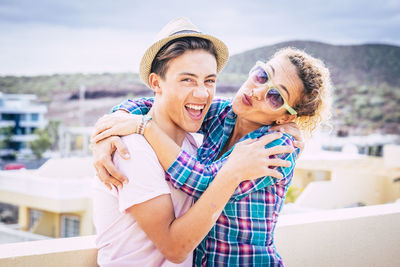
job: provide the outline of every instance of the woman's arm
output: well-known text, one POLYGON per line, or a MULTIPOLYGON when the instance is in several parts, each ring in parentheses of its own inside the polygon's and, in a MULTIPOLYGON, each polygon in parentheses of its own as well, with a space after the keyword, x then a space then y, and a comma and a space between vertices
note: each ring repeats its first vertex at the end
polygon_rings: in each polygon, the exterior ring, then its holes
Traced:
POLYGON ((119 197, 122 208, 131 214, 164 256, 169 260, 178 263, 182 262, 195 248, 212 228, 224 207, 237 186, 244 178, 252 179, 266 174, 269 170, 265 163, 268 156, 264 147, 269 138, 264 138, 259 140, 247 140, 238 144, 236 150, 201 197, 187 212, 178 218, 175 218, 174 209, 170 195, 163 189, 159 189, 159 195, 153 198, 146 193, 153 193, 152 188, 161 188, 147 179, 146 174, 152 178, 165 183, 163 179, 155 169, 154 158, 143 152, 129 160, 123 160, 116 154, 116 162, 121 170, 130 178, 142 181, 121 190, 119 197), (135 199, 141 199, 142 195, 147 196, 149 200, 136 204, 126 206, 126 199, 132 201, 132 193, 140 186, 148 189, 135 199), (256 157, 250 160, 250 154, 256 157))

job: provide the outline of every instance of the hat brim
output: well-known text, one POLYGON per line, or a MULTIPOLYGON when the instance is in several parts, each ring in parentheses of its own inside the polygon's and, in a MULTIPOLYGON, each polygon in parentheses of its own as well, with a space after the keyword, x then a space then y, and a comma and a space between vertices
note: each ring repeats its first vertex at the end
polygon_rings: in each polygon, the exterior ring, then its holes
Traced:
POLYGON ((219 73, 226 65, 228 61, 229 57, 229 52, 227 47, 222 41, 217 38, 210 35, 199 33, 185 33, 183 34, 179 34, 167 37, 156 42, 151 47, 147 49, 141 60, 140 65, 139 74, 142 81, 149 87, 150 87, 149 83, 148 78, 150 74, 151 68, 152 63, 155 57, 162 47, 169 42, 175 39, 178 39, 184 37, 197 37, 205 39, 210 41, 213 43, 217 56, 217 73, 219 73))

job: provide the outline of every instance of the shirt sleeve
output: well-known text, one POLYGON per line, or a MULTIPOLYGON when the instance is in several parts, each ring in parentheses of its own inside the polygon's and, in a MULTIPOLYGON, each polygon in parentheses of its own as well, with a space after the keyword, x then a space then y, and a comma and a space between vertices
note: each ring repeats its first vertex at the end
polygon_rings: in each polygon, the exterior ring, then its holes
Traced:
POLYGON ((210 126, 211 128, 213 123, 218 117, 218 116, 224 108, 230 104, 232 100, 229 98, 215 98, 212 102, 208 111, 205 117, 200 129, 197 133, 203 134, 207 133, 210 129, 210 126))
MULTIPOLYGON (((172 163, 172 164, 167 171, 167 177, 174 187, 181 190, 192 197, 199 198, 201 195, 207 188, 229 157, 222 158, 210 164, 202 164, 194 157, 184 151, 181 151, 176 161, 172 163)), ((291 163, 291 167, 280 167, 276 169, 283 174, 283 179, 279 180, 270 176, 266 176, 261 178, 242 182, 235 191, 231 198, 231 201, 240 199, 255 191, 271 185, 277 182, 282 183, 288 183, 292 177, 296 159, 299 149, 294 152, 289 154, 280 154, 271 156, 271 158, 275 157, 290 161, 291 163)), ((293 138, 285 133, 283 137, 268 144, 266 148, 272 147, 278 145, 289 145, 293 146, 293 138)))
POLYGON ((165 173, 158 161, 156 154, 154 152, 143 136, 134 134, 122 137, 122 140, 128 148, 131 158, 128 160, 123 159, 118 153, 115 153, 114 158, 114 162, 117 168, 129 179, 129 183, 124 185, 122 189, 118 192, 119 209, 122 213, 127 209, 132 206, 146 201, 161 195, 171 193, 170 189, 165 179, 165 173))
POLYGON ((148 98, 128 99, 124 101, 118 105, 114 106, 110 111, 110 113, 112 113, 118 110, 123 110, 130 113, 138 115, 144 115, 148 113, 152 106, 154 102, 154 98, 152 97, 146 97, 148 98))

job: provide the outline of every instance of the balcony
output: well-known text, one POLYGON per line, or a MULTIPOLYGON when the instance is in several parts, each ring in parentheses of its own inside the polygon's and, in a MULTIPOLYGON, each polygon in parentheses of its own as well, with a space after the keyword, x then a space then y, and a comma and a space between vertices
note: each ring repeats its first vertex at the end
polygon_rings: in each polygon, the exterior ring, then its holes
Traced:
MULTIPOLYGON (((378 205, 365 207, 319 211, 281 216, 276 231, 276 245, 287 266, 316 266, 320 267, 327 266, 400 266, 400 228, 398 224, 400 220, 400 201, 392 204, 378 205)), ((39 266, 43 267, 50 266, 97 266, 96 259, 95 236, 37 241, 0 245, 0 266, 39 266)))

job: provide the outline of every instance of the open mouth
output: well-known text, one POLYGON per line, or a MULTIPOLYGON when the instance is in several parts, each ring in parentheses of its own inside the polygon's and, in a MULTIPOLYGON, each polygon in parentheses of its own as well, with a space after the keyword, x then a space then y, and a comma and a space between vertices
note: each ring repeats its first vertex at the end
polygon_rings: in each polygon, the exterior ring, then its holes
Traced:
POLYGON ((198 120, 202 118, 202 114, 204 109, 206 105, 204 104, 186 104, 185 107, 190 117, 195 120, 198 120))

